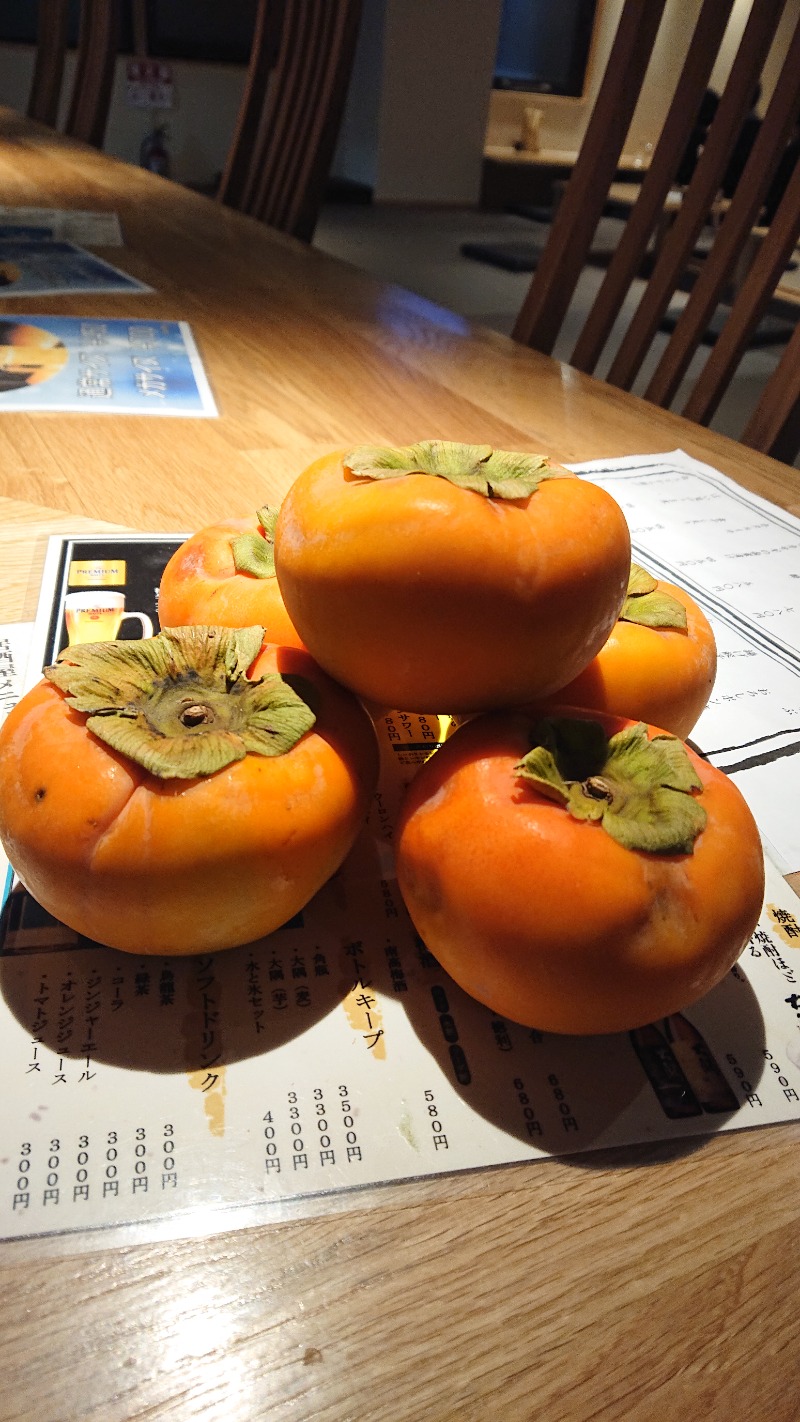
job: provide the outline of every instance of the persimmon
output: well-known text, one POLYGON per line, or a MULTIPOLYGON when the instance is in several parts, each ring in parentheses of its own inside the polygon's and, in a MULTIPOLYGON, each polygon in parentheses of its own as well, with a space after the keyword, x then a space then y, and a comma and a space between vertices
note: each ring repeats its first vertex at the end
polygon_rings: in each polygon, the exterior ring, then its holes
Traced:
POLYGON ((490 713, 464 724, 418 772, 401 809, 395 840, 398 884, 418 933, 460 987, 498 1014, 537 1029, 568 1034, 607 1033, 633 1029, 689 1006, 717 984, 737 960, 757 924, 765 890, 762 845, 752 814, 734 783, 676 738, 644 723, 581 710, 537 710, 490 713))
POLYGON ((368 701, 422 713, 475 711, 545 697, 576 676, 604 644, 623 604, 630 563, 629 531, 620 507, 607 492, 540 456, 495 451, 488 447, 429 441, 399 449, 365 447, 319 459, 298 477, 282 503, 275 528, 275 565, 286 608, 305 645, 330 674, 368 701))
POLYGON ((557 693, 560 704, 594 709, 649 722, 683 739, 689 735, 710 697, 716 674, 717 657, 714 633, 703 611, 683 588, 655 577, 633 563, 625 603, 606 643, 583 671, 557 693))
POLYGON ((273 536, 276 511, 264 506, 253 518, 233 519, 206 527, 189 537, 172 555, 162 574, 158 597, 159 620, 162 628, 192 625, 243 627, 259 624, 264 626, 266 640, 271 643, 299 647, 303 645, 284 606, 274 567, 273 536))
POLYGON ((0 837, 11 864, 30 893, 53 915, 89 939, 134 953, 187 954, 228 948, 269 934, 298 912, 343 862, 364 821, 377 776, 377 752, 371 722, 355 699, 329 679, 303 650, 263 645, 263 627, 240 629, 197 627, 169 630, 152 639, 70 647, 10 714, 0 732, 0 837))

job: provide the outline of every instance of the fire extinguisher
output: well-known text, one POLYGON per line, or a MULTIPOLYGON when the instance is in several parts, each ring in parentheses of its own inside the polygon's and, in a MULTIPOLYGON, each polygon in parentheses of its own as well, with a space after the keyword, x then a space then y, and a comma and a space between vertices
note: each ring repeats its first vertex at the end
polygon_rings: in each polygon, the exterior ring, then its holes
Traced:
POLYGON ((140 165, 150 171, 169 178, 170 172, 170 158, 166 143, 167 136, 166 129, 162 126, 158 126, 142 140, 140 152, 140 165))

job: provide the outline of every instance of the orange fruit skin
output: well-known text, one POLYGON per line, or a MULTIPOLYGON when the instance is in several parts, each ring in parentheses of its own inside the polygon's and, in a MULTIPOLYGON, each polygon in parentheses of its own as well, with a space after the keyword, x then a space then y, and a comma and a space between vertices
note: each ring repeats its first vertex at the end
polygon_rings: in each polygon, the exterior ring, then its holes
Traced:
POLYGON ((276 569, 286 607, 304 642, 329 673, 368 701, 423 713, 472 711, 520 703, 550 694, 578 674, 607 640, 626 592, 630 555, 629 531, 621 509, 606 491, 572 476, 545 480, 531 497, 513 501, 489 499, 437 477, 415 475, 375 481, 346 475, 339 453, 315 462, 294 482, 282 505, 275 531, 276 569))
POLYGON ((251 754, 206 778, 161 780, 113 750, 87 731, 84 716, 70 709, 62 692, 44 680, 14 707, 0 732, 0 839, 21 881, 48 912, 90 939, 128 952, 177 955, 214 951, 254 940, 279 927, 301 909, 342 863, 362 826, 377 777, 377 750, 371 722, 353 697, 331 682, 302 650, 266 646, 250 669, 253 677, 274 670, 302 677, 309 685, 317 723, 288 753, 270 758, 251 754))
POLYGON ((161 627, 204 625, 236 627, 264 626, 266 642, 297 647, 303 644, 286 610, 276 577, 260 578, 236 571, 230 543, 240 533, 257 531, 257 520, 252 517, 248 519, 232 519, 203 529, 193 535, 178 548, 165 567, 159 587, 158 612, 161 627))
MULTIPOLYGON (((763 852, 758 831, 745 800, 729 778, 688 751, 703 785, 702 802, 709 817, 690 854, 661 855, 624 849, 597 823, 580 822, 518 778, 514 768, 530 748, 530 717, 523 712, 486 715, 466 724, 422 767, 403 801, 395 842, 399 886, 415 927, 440 964, 464 990, 498 1014, 525 1025, 556 1033, 589 1034, 628 1031, 691 1005, 717 984, 737 961, 757 923, 764 894, 763 852)), ((630 723, 621 719, 572 710, 566 713, 600 721, 611 735, 630 723)))
POLYGON ((652 723, 684 740, 690 733, 711 696, 716 674, 717 656, 713 631, 704 613, 684 589, 659 579, 659 590, 669 593, 684 606, 687 616, 687 629, 655 628, 618 620, 604 646, 589 665, 558 693, 558 700, 565 705, 585 707, 652 723))

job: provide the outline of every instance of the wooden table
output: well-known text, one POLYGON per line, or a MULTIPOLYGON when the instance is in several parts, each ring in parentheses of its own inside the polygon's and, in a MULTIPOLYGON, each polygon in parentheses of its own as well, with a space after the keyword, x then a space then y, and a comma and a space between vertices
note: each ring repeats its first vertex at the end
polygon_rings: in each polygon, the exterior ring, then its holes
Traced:
MULTIPOLYGON (((0 1245, 0 1414, 6 1422, 130 1422, 134 1419, 316 1419, 320 1422, 482 1422, 488 1418, 574 1422, 702 1415, 720 1422, 794 1422, 798 1415, 796 1341, 800 1264, 797 1236, 800 1124, 373 1189, 307 1208, 306 1217, 220 1234, 220 1220, 198 1224, 196 1237, 141 1244, 131 1237, 0 1245)), ((26 311, 181 318, 191 322, 221 411, 218 421, 6 414, 0 421, 0 620, 31 616, 43 539, 47 529, 86 528, 90 519, 160 531, 190 527, 273 500, 312 456, 343 443, 455 438, 548 452, 564 461, 681 448, 800 514, 798 475, 783 466, 485 331, 398 288, 381 284, 171 184, 59 139, 6 112, 0 117, 0 202, 118 210, 126 249, 105 254, 154 286, 153 296, 25 301, 26 311)))

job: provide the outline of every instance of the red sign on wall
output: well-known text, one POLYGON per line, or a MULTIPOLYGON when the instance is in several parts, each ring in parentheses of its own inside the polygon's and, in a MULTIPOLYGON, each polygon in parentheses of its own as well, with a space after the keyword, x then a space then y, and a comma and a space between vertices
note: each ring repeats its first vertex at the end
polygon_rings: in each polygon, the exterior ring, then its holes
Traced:
POLYGON ((172 109, 174 101, 174 83, 171 65, 159 60, 143 59, 129 59, 126 66, 127 82, 126 100, 129 106, 156 109, 172 109))

